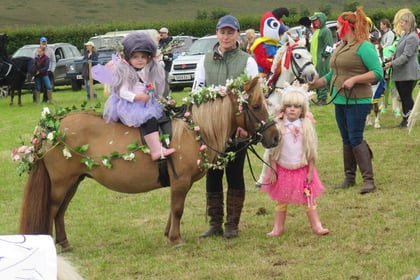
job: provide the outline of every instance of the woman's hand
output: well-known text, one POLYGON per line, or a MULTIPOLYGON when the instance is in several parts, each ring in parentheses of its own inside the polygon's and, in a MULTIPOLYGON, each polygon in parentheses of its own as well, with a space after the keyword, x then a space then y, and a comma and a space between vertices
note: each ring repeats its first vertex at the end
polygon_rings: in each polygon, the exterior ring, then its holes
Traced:
POLYGON ((355 83, 353 77, 350 78, 344 81, 343 85, 342 83, 342 88, 349 90, 353 88, 355 83))
POLYGON ((244 129, 240 127, 238 127, 235 134, 235 137, 240 138, 246 138, 248 136, 248 132, 244 129))

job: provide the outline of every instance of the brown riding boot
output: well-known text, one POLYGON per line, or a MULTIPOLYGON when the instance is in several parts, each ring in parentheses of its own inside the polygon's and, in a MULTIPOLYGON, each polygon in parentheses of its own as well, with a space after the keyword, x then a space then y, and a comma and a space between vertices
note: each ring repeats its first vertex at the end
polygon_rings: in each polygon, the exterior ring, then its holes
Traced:
POLYGON ((345 177, 344 182, 334 188, 338 189, 342 189, 350 187, 355 185, 355 178, 356 174, 357 164, 353 151, 353 148, 349 145, 343 145, 343 153, 344 169, 345 177))
POLYGON ((245 190, 228 189, 227 196, 227 220, 225 224, 225 230, 224 237, 228 239, 238 237, 238 226, 244 202, 245 196, 245 190))
POLYGON ((371 150, 366 141, 364 141, 357 146, 353 148, 353 150, 355 157, 363 178, 363 185, 360 190, 360 194, 364 194, 375 191, 376 187, 374 183, 373 172, 372 161, 373 155, 371 150))
POLYGON ((53 102, 52 91, 50 90, 47 91, 48 103, 53 104, 53 102))
POLYGON ((208 230, 200 235, 199 238, 204 238, 214 236, 219 236, 223 235, 223 228, 222 228, 224 213, 223 196, 223 192, 217 192, 213 193, 208 191, 206 195, 207 197, 207 213, 210 218, 210 223, 209 221, 210 226, 208 230))
POLYGON ((37 104, 39 104, 40 100, 39 99, 40 95, 39 91, 36 91, 35 89, 34 94, 34 102, 37 104))

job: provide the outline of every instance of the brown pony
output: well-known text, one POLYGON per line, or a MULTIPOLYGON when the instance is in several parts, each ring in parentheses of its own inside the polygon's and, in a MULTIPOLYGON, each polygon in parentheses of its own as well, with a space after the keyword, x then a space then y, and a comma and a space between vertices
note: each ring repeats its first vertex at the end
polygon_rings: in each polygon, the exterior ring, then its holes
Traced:
MULTIPOLYGON (((66 236, 64 218, 65 212, 80 183, 85 177, 92 178, 104 186, 112 190, 125 193, 136 193, 145 192, 159 188, 157 162, 151 160, 149 155, 140 150, 135 152, 136 161, 128 161, 121 159, 115 159, 111 169, 99 164, 90 168, 80 161, 87 156, 101 163, 101 156, 117 151, 121 153, 127 152, 127 146, 139 140, 139 130, 116 123, 107 124, 98 114, 86 112, 75 112, 66 115, 61 121, 59 130, 66 136, 54 146, 43 141, 38 149, 46 150, 41 157, 37 159, 27 181, 22 210, 20 228, 22 234, 52 234, 54 224, 56 241, 65 250, 72 248, 66 236), (72 150, 72 156, 67 159, 63 154, 63 147, 79 147, 89 143, 89 149, 82 155, 72 150)), ((268 113, 258 77, 245 83, 241 88, 249 97, 247 103, 240 102, 236 91, 228 86, 226 96, 197 106, 192 106, 193 123, 200 127, 201 141, 197 141, 196 132, 182 119, 172 119, 173 135, 170 146, 177 150, 172 156, 175 173, 169 168, 171 195, 171 207, 164 235, 174 244, 181 244, 180 227, 180 220, 183 214, 185 198, 193 183, 203 177, 206 172, 197 164, 201 160, 200 147, 205 143, 208 148, 208 157, 212 162, 217 158, 217 154, 224 151, 228 140, 238 127, 244 128, 249 134, 259 138, 265 148, 277 146, 279 139, 277 128, 267 123, 268 113)))

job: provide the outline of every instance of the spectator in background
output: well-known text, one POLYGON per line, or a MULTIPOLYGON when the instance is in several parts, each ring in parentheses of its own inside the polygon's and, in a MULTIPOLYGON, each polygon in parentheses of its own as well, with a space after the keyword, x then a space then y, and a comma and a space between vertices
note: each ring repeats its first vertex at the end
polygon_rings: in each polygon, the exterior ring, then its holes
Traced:
POLYGON ((171 69, 173 57, 169 44, 172 40, 173 39, 170 35, 169 37, 169 32, 168 28, 165 27, 161 27, 159 31, 160 38, 158 43, 158 47, 160 54, 161 52, 162 59, 164 63, 165 75, 166 84, 165 89, 163 93, 163 97, 166 98, 169 94, 170 88, 169 90, 169 85, 168 76, 171 69))
MULTIPOLYGON (((327 17, 324 13, 320 12, 316 12, 310 18, 312 24, 313 32, 310 51, 312 56, 312 60, 320 77, 323 76, 329 72, 329 63, 334 44, 331 30, 326 26, 327 17)), ((329 89, 328 87, 317 88, 317 105, 326 105, 329 89)))
POLYGON ((392 60, 386 63, 384 69, 392 67, 393 71, 392 78, 398 91, 402 105, 402 115, 403 119, 399 125, 400 128, 406 128, 408 123, 408 119, 414 104, 412 92, 420 76, 418 58, 417 59, 419 44, 419 40, 416 29, 416 19, 413 13, 407 9, 402 9, 395 14, 394 21, 394 25, 397 34, 401 36, 392 60))
POLYGON ((48 69, 50 69, 50 60, 46 53, 46 47, 41 45, 36 49, 37 53, 35 57, 35 90, 34 95, 36 103, 39 103, 39 95, 41 90, 41 86, 43 83, 47 91, 47 99, 50 104, 54 103, 53 102, 52 95, 52 87, 48 75, 48 69))
POLYGON ((389 20, 387 18, 383 18, 380 22, 380 27, 382 34, 380 42, 380 46, 382 50, 385 47, 392 45, 395 39, 395 35, 391 28, 391 24, 389 20))
POLYGON ((86 89, 87 99, 90 100, 91 96, 91 90, 93 90, 93 95, 94 99, 97 99, 97 94, 94 88, 91 89, 91 83, 90 85, 91 75, 91 67, 97 64, 98 60, 98 54, 96 51, 95 45, 92 41, 88 41, 88 42, 84 44, 86 48, 86 50, 84 53, 83 63, 82 68, 82 76, 84 80, 85 87, 86 89), (89 62, 91 63, 90 68, 89 66, 89 62))
POLYGON ((246 42, 245 51, 250 54, 252 54, 251 47, 254 42, 254 41, 256 37, 255 30, 253 29, 247 29, 245 32, 247 40, 246 42))
MULTIPOLYGON (((48 77, 50 81, 50 84, 53 89, 54 85, 54 73, 56 66, 56 59, 55 54, 53 49, 48 47, 48 40, 46 37, 42 36, 40 39, 40 46, 44 46, 45 48, 45 54, 49 59, 50 60, 48 72, 48 77)), ((43 90, 43 102, 47 102, 48 100, 48 90, 45 84, 42 88, 43 90)), ((38 49, 35 49, 33 56, 35 59, 38 55, 38 49)))
POLYGON ((299 24, 301 27, 301 29, 299 31, 299 37, 304 37, 306 40, 306 46, 309 51, 310 51, 310 44, 312 37, 313 34, 311 26, 311 21, 308 16, 307 18, 306 16, 299 19, 299 24))

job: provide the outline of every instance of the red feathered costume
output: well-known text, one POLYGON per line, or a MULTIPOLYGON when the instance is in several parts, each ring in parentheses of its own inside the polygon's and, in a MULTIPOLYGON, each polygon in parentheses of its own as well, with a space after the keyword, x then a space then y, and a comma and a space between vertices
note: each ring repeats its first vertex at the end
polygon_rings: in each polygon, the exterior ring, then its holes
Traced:
POLYGON ((263 15, 260 21, 260 33, 261 37, 255 40, 251 48, 255 58, 258 65, 259 72, 267 76, 270 72, 271 66, 275 55, 277 51, 280 46, 280 38, 282 34, 288 30, 287 26, 282 21, 282 16, 288 16, 289 12, 287 8, 279 8, 269 12, 267 12, 263 15))

